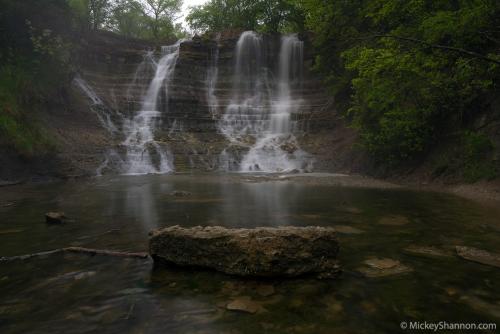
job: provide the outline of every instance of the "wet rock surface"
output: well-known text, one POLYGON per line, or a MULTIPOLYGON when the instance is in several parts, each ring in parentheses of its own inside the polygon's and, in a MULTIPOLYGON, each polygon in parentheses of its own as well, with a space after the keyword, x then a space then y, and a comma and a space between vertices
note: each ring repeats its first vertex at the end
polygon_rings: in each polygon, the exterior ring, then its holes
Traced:
POLYGON ((229 229, 221 227, 205 227, 183 228, 179 226, 173 226, 151 232, 149 250, 152 257, 159 263, 165 262, 183 266, 191 266, 209 268, 229 274, 241 276, 270 277, 294 277, 306 274, 314 274, 321 278, 328 278, 335 277, 339 271, 337 262, 338 244, 335 230, 331 228, 315 227, 288 227, 244 229, 229 229))
POLYGON ((351 226, 345 225, 337 225, 334 227, 337 232, 343 234, 359 234, 364 233, 364 231, 360 229, 351 226))
POLYGON ((395 275, 403 274, 408 273, 413 271, 412 268, 402 264, 400 261, 387 258, 371 258, 364 261, 365 266, 358 269, 359 272, 365 276, 371 278, 376 278, 395 275))
POLYGON ((181 190, 177 190, 170 193, 171 196, 180 197, 187 197, 193 195, 190 192, 181 190))
POLYGON ((458 256, 467 260, 495 267, 500 268, 500 254, 491 253, 485 250, 477 249, 477 248, 461 246, 457 246, 456 251, 458 256))
POLYGON ((250 297, 246 296, 241 296, 228 303, 225 308, 230 311, 235 311, 248 313, 253 314, 260 310, 262 307, 257 302, 253 301, 250 297))
POLYGON ((389 216, 383 217, 377 222, 382 225, 393 226, 401 226, 410 223, 409 219, 407 217, 399 215, 393 215, 389 216))
POLYGON ((45 214, 45 220, 47 224, 64 224, 67 218, 63 212, 49 212, 45 214))
POLYGON ((407 254, 418 256, 434 258, 451 258, 452 256, 451 252, 447 250, 440 249, 436 247, 430 246, 411 245, 407 247, 402 250, 407 254))

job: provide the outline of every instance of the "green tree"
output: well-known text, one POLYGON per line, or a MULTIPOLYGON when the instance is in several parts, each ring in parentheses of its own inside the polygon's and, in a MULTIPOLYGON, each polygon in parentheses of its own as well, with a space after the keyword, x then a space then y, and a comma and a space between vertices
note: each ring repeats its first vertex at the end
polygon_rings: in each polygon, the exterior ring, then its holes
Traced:
POLYGON ((124 36, 138 38, 151 38, 150 31, 149 18, 144 13, 143 5, 140 2, 132 0, 117 0, 113 8, 112 8, 109 20, 109 25, 110 29, 124 36))
POLYGON ((98 30, 104 25, 109 14, 109 11, 111 7, 111 4, 110 0, 85 0, 88 1, 88 6, 90 21, 90 26, 92 30, 98 30))
POLYGON ((153 36, 157 40, 161 37, 173 32, 174 28, 173 23, 176 17, 175 16, 180 10, 182 6, 182 0, 145 0, 144 13, 151 17, 150 23, 151 25, 153 36))
POLYGON ((252 30, 274 32, 303 28, 304 17, 300 7, 296 6, 288 0, 212 0, 203 5, 192 7, 189 14, 186 19, 192 29, 198 32, 204 32, 206 31, 217 32, 230 29, 247 30, 252 30))
POLYGON ((406 1, 390 0, 297 0, 306 12, 307 27, 315 33, 316 56, 315 69, 324 74, 339 104, 343 101, 349 118, 359 131, 363 145, 381 161, 395 165, 422 157, 444 136, 460 131, 477 112, 489 108, 485 96, 497 94, 500 74, 499 40, 500 2, 492 0, 467 0, 451 1, 410 0, 406 1))

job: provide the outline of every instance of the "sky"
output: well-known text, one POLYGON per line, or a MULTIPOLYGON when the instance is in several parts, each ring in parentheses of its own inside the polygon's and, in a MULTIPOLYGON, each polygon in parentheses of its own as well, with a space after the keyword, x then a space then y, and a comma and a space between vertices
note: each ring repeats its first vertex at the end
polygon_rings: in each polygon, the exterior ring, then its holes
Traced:
POLYGON ((189 29, 188 25, 185 20, 185 18, 187 15, 189 11, 189 7, 199 5, 207 2, 209 0, 183 0, 183 4, 182 9, 181 16, 177 21, 181 23, 184 27, 184 28, 189 29))

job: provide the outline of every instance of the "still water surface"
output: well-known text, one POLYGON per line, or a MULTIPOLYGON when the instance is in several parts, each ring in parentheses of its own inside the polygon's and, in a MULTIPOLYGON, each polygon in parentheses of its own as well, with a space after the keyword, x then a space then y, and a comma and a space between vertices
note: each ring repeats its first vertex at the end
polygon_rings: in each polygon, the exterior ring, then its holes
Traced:
POLYGON ((432 246, 452 255, 454 245, 465 245, 500 253, 500 216, 498 210, 446 194, 395 189, 368 189, 306 183, 292 180, 270 180, 234 175, 157 175, 130 177, 104 177, 86 180, 15 186, 0 189, 0 256, 11 256, 71 246, 130 251, 146 251, 149 230, 171 225, 218 225, 238 227, 297 225, 338 226, 341 249, 340 261, 344 271, 339 280, 321 281, 310 278, 264 281, 244 280, 208 271, 155 268, 151 261, 75 255, 57 255, 15 263, 0 263, 0 333, 342 333, 399 333, 401 321, 495 322, 500 326, 500 270, 451 256, 447 257, 422 257, 403 251, 407 246, 432 246), (414 270, 410 273, 380 278, 366 278, 358 270, 365 260, 373 257, 395 259, 414 270), (256 314, 237 313, 224 309, 227 302, 246 295, 260 306, 256 314), (61 211, 74 220, 62 226, 49 226, 44 223, 44 212, 61 211), (275 293, 264 297, 257 292, 262 285, 272 285, 275 293), (170 194, 176 190, 189 191, 192 196, 176 197, 170 194))

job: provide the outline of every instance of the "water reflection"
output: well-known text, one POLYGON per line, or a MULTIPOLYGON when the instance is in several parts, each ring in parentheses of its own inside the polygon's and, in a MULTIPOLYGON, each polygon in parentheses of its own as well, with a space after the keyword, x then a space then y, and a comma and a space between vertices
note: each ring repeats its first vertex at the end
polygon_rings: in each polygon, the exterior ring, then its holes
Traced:
POLYGON ((297 203, 300 191, 300 186, 295 185, 284 182, 273 182, 261 183, 248 182, 241 184, 220 184, 221 197, 224 198, 224 203, 215 210, 215 220, 226 226, 233 227, 244 227, 249 228, 261 226, 282 226, 291 224, 290 218, 292 211, 299 205, 297 203))
POLYGON ((126 194, 124 200, 124 206, 123 208, 126 214, 135 217, 136 222, 140 224, 145 231, 150 231, 159 227, 159 219, 157 207, 157 199, 155 195, 159 192, 157 183, 145 183, 147 184, 129 186, 126 190, 126 194))
POLYGON ((427 320, 498 321, 500 292, 494 283, 500 280, 499 269, 465 261, 456 257, 428 258, 409 255, 404 249, 412 245, 451 249, 456 245, 468 245, 499 253, 498 213, 461 199, 441 194, 392 190, 356 189, 304 184, 288 181, 265 181, 251 177, 183 176, 177 175, 103 178, 78 182, 18 187, 0 193, 0 216, 0 256, 18 255, 73 245, 96 248, 143 251, 147 248, 148 230, 168 225, 222 225, 234 227, 293 225, 345 225, 361 230, 358 234, 339 234, 341 248, 340 259, 345 275, 334 283, 305 279, 263 282, 274 287, 274 293, 268 296, 259 295, 257 288, 262 282, 235 278, 212 272, 163 268, 152 269, 152 263, 133 260, 58 256, 0 266, 0 333, 100 332, 175 333, 380 333, 397 332, 400 319, 427 320), (362 277, 355 271, 370 257, 394 259, 412 268, 412 273, 375 280, 362 277), (227 303, 237 298, 249 298, 264 310, 251 315, 232 312, 226 309, 227 303), (62 226, 48 226, 43 223, 43 213, 53 209, 65 211, 75 221, 62 226), (191 192, 189 196, 172 196, 173 190, 191 192))

